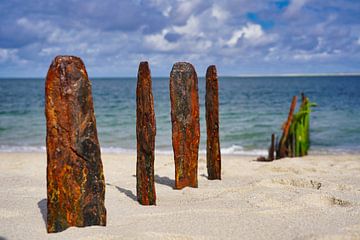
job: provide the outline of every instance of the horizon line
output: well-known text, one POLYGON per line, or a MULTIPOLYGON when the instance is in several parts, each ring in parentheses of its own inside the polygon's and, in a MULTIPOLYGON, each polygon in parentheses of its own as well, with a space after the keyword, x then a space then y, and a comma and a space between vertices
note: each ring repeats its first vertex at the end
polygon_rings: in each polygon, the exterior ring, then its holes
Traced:
MULTIPOLYGON (((265 74, 250 74, 228 75, 218 75, 218 77, 241 77, 239 78, 246 77, 325 77, 330 76, 328 77, 335 76, 360 76, 360 72, 354 72, 350 73, 287 73, 265 74)), ((46 78, 46 76, 32 76, 28 77, 18 76, 0 76, 0 79, 33 79, 46 78)), ((96 76, 92 77, 89 77, 89 79, 106 78, 110 79, 111 78, 136 78, 136 76, 96 76)), ((152 78, 167 78, 170 76, 152 76, 152 78)), ((204 78, 205 76, 201 75, 199 76, 198 74, 198 77, 204 78)))

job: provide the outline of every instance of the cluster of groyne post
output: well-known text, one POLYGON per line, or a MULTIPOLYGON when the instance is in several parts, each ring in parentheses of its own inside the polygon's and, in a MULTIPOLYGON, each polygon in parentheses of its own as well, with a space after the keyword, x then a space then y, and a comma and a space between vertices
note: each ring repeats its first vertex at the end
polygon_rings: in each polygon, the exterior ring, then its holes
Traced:
MULTIPOLYGON (((84 64, 80 58, 72 56, 57 56, 50 66, 46 79, 45 94, 45 108, 47 131, 46 139, 47 153, 47 232, 60 232, 71 226, 106 225, 105 190, 105 184, 92 97, 91 86, 84 64)), ((181 189, 185 187, 197 187, 198 161, 200 134, 198 80, 195 69, 190 63, 180 62, 174 64, 170 74, 170 90, 172 133, 172 142, 174 154, 175 170, 175 189, 181 189)), ((156 197, 154 174, 156 123, 152 90, 151 72, 148 62, 141 62, 138 71, 136 94, 136 128, 137 148, 136 185, 138 202, 144 205, 156 205, 156 197)), ((221 179, 221 161, 219 137, 219 117, 218 80, 216 67, 213 65, 208 67, 206 74, 206 95, 205 99, 207 138, 207 151, 206 151, 208 179, 221 179)))
POLYGON ((279 141, 276 140, 275 132, 271 136, 271 142, 268 153, 268 157, 261 156, 256 159, 259 161, 272 161, 278 159, 289 157, 301 157, 307 155, 310 147, 310 116, 311 108, 316 106, 316 104, 310 101, 308 97, 306 97, 304 93, 301 93, 301 104, 298 112, 296 114, 295 111, 297 100, 297 96, 293 96, 290 107, 287 119, 282 126, 282 134, 279 141))

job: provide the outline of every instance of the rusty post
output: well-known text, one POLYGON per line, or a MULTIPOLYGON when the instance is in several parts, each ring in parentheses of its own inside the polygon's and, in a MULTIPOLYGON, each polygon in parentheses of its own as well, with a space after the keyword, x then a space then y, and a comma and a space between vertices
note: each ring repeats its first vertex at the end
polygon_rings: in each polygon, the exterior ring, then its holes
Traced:
POLYGON ((288 150, 289 152, 288 145, 288 134, 290 126, 292 121, 293 115, 296 105, 297 100, 297 96, 293 96, 292 102, 291 103, 289 112, 287 120, 284 124, 283 127, 283 133, 279 143, 279 148, 277 154, 277 158, 283 158, 288 156, 288 150))
POLYGON ((71 226, 83 227, 93 225, 106 226, 106 210, 104 205, 105 195, 105 183, 96 126, 90 82, 84 64, 80 58, 72 56, 58 56, 53 61, 47 74, 45 90, 45 109, 47 133, 46 137, 47 157, 47 229, 49 233, 62 231, 71 226))
POLYGON ((205 100, 206 116, 207 138, 207 150, 206 152, 207 162, 208 180, 221 179, 221 155, 220 151, 219 130, 219 108, 218 85, 218 80, 216 66, 212 65, 208 67, 206 74, 206 93, 205 100))
POLYGON ((194 68, 190 63, 183 62, 179 62, 174 65, 170 74, 170 89, 171 109, 172 131, 172 143, 174 152, 175 170, 175 189, 180 189, 187 186, 194 187, 198 186, 197 176, 198 162, 198 155, 200 136, 199 108, 198 85, 198 80, 196 72, 194 68))
POLYGON ((139 66, 136 93, 136 102, 137 106, 136 115, 136 126, 137 148, 137 166, 136 170, 137 184, 137 198, 140 204, 145 205, 156 205, 156 196, 154 180, 154 161, 155 157, 154 153, 155 145, 156 125, 154 108, 154 104, 152 92, 152 83, 150 70, 148 62, 141 62, 139 66))

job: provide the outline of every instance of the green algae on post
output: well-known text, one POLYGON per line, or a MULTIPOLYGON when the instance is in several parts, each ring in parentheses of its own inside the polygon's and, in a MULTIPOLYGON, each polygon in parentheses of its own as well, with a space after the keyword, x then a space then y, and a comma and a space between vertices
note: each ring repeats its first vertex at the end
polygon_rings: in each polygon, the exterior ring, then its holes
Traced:
POLYGON ((294 114, 292 123, 290 127, 289 133, 289 137, 292 141, 291 150, 291 156, 295 157, 299 157, 307 155, 310 147, 310 118, 311 108, 317 105, 309 101, 309 100, 302 92, 302 102, 299 111, 295 114, 294 114))
POLYGON ((307 155, 310 147, 310 119, 311 107, 317 106, 315 103, 311 103, 307 97, 302 93, 302 100, 301 105, 298 112, 294 113, 297 98, 298 97, 294 96, 291 104, 289 113, 287 121, 283 124, 283 133, 281 138, 278 144, 276 152, 276 158, 278 159, 286 157, 299 157, 307 155))

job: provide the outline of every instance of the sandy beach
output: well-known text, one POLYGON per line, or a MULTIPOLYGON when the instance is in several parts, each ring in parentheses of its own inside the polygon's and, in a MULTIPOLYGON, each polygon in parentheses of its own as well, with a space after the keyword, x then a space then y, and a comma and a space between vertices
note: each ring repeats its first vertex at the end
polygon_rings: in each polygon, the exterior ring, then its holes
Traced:
POLYGON ((46 153, 0 153, 0 239, 166 239, 360 239, 360 155, 336 155, 310 156, 302 158, 286 159, 268 163, 252 161, 255 157, 223 156, 222 181, 209 181, 206 177, 206 167, 205 156, 199 156, 199 188, 186 188, 182 190, 173 190, 174 180, 174 166, 172 155, 157 155, 155 167, 157 199, 157 206, 140 206, 136 200, 136 180, 135 176, 136 156, 132 154, 102 154, 105 173, 106 190, 107 227, 70 228, 60 233, 47 234, 45 225, 46 213, 46 153))

